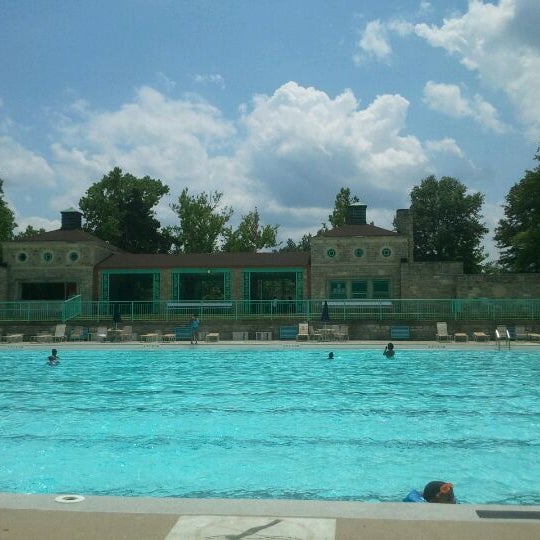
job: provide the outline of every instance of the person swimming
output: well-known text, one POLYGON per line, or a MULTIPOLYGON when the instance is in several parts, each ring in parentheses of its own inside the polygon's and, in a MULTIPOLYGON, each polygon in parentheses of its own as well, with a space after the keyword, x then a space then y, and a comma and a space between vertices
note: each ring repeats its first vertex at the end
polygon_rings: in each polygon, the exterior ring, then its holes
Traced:
POLYGON ((48 365, 55 366, 59 364, 60 362, 59 358, 57 354, 57 349, 52 349, 51 354, 52 355, 49 355, 47 362, 48 365))
POLYGON ((395 354, 393 342, 392 344, 391 342, 386 345, 383 353, 385 357, 390 358, 392 358, 395 354))
POLYGON ((453 484, 448 482, 440 481, 432 481, 426 484, 421 494, 418 490, 413 490, 407 494, 407 496, 402 500, 405 502, 423 502, 432 503, 455 504, 457 503, 453 490, 453 484))
POLYGON ((329 352, 328 357, 329 360, 333 360, 334 358, 334 354, 333 352, 329 352))

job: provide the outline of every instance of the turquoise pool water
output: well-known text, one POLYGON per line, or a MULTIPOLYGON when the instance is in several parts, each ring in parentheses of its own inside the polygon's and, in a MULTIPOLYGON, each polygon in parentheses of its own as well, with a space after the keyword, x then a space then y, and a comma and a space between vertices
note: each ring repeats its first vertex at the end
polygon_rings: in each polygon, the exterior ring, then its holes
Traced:
POLYGON ((384 358, 380 351, 340 350, 330 363, 326 351, 285 348, 275 350, 199 348, 175 350, 97 351, 60 350, 61 366, 46 367, 47 350, 0 350, 0 491, 24 493, 70 493, 127 496, 273 498, 398 501, 412 488, 420 488, 432 478, 454 482, 456 495, 465 503, 540 504, 540 352, 494 351, 399 350, 391 361, 384 358))

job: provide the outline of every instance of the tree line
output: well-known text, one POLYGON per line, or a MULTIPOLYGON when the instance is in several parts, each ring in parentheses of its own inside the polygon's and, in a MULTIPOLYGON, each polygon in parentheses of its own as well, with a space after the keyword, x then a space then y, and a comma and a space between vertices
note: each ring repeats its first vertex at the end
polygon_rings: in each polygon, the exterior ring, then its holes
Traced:
MULTIPOLYGON (((257 207, 242 216, 236 228, 229 224, 235 210, 222 204, 222 193, 218 191, 193 194, 185 187, 176 201, 170 205, 178 220, 176 225, 163 227, 156 216, 156 207, 169 188, 159 180, 148 177, 138 178, 116 167, 89 188, 79 202, 79 207, 85 218, 83 229, 116 246, 131 253, 172 253, 255 252, 265 249, 277 251, 309 251, 311 238, 329 230, 325 221, 314 234, 306 234, 297 242, 290 238, 282 245, 277 242, 279 225, 262 225, 257 207)), ((487 262, 482 240, 488 232, 481 213, 485 196, 480 193, 468 193, 467 187, 457 178, 429 176, 412 188, 410 209, 414 223, 413 250, 415 261, 462 261, 465 273, 522 272, 540 272, 540 163, 535 169, 525 171, 524 177, 511 187, 505 199, 504 216, 496 226, 494 239, 500 252, 498 262, 487 262)), ((24 240, 46 231, 29 226, 15 235, 16 224, 14 214, 4 200, 3 182, 0 178, 0 240, 24 240)), ((329 225, 334 228, 345 224, 347 207, 360 199, 347 187, 342 187, 336 196, 332 213, 328 217, 329 225)), ((534 159, 540 162, 540 147, 534 159)))

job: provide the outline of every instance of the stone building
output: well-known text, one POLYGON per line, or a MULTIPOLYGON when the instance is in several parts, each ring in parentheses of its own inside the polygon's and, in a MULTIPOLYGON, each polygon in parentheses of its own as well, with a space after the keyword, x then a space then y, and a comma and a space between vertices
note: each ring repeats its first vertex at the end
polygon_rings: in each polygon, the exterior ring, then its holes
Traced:
POLYGON ((0 301, 63 300, 79 294, 83 301, 123 302, 228 301, 279 302, 281 307, 310 299, 354 303, 397 299, 540 298, 540 274, 465 275, 460 262, 423 263, 413 261, 413 225, 407 208, 396 211, 396 231, 387 230, 366 222, 367 205, 357 204, 349 208, 345 225, 328 231, 311 239, 311 252, 186 254, 178 255, 127 253, 82 230, 82 214, 74 209, 63 210, 61 229, 40 234, 31 239, 3 242, 3 262, 0 268, 0 301))

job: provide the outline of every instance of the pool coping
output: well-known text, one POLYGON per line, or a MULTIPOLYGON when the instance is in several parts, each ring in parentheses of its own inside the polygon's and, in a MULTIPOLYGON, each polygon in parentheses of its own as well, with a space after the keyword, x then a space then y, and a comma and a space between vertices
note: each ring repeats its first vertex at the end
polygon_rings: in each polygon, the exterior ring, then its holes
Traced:
POLYGON ((104 540, 108 539, 125 538, 176 540, 189 540, 204 537, 181 532, 185 526, 198 518, 205 523, 212 521, 219 526, 221 520, 229 525, 251 516, 257 517, 267 524, 269 520, 294 522, 301 520, 315 527, 322 522, 330 522, 334 535, 324 533, 304 537, 316 540, 356 540, 360 538, 380 539, 397 538, 404 540, 420 538, 436 538, 440 540, 467 538, 498 540, 526 540, 540 537, 540 506, 488 505, 461 504, 453 505, 401 503, 377 503, 307 500, 276 500, 153 498, 143 497, 79 496, 85 499, 69 505, 57 502, 58 494, 40 495, 0 493, 0 539, 6 531, 10 538, 33 538, 39 530, 39 538, 61 540, 71 538, 104 540), (479 517, 481 511, 501 513, 499 517, 479 517), (512 517, 503 517, 508 511, 512 517), (75 528, 78 534, 73 536, 75 528))
MULTIPOLYGON (((183 341, 170 342, 166 341, 150 342, 131 341, 121 342, 94 342, 88 341, 32 342, 0 343, 0 349, 9 350, 47 350, 54 348, 65 350, 99 349, 120 349, 129 350, 160 349, 166 350, 175 349, 182 350, 186 349, 203 348, 208 349, 225 347, 242 349, 249 348, 259 349, 263 348, 280 349, 288 349, 293 348, 310 350, 311 349, 380 349, 381 353, 389 340, 357 340, 335 341, 311 341, 277 340, 260 341, 250 340, 243 341, 221 340, 217 342, 201 342, 194 344, 183 341)), ((505 344, 498 345, 495 341, 483 342, 470 341, 466 342, 406 340, 408 341, 393 341, 396 352, 400 350, 475 350, 514 351, 533 350, 540 351, 540 341, 512 341, 509 349, 505 344)))

